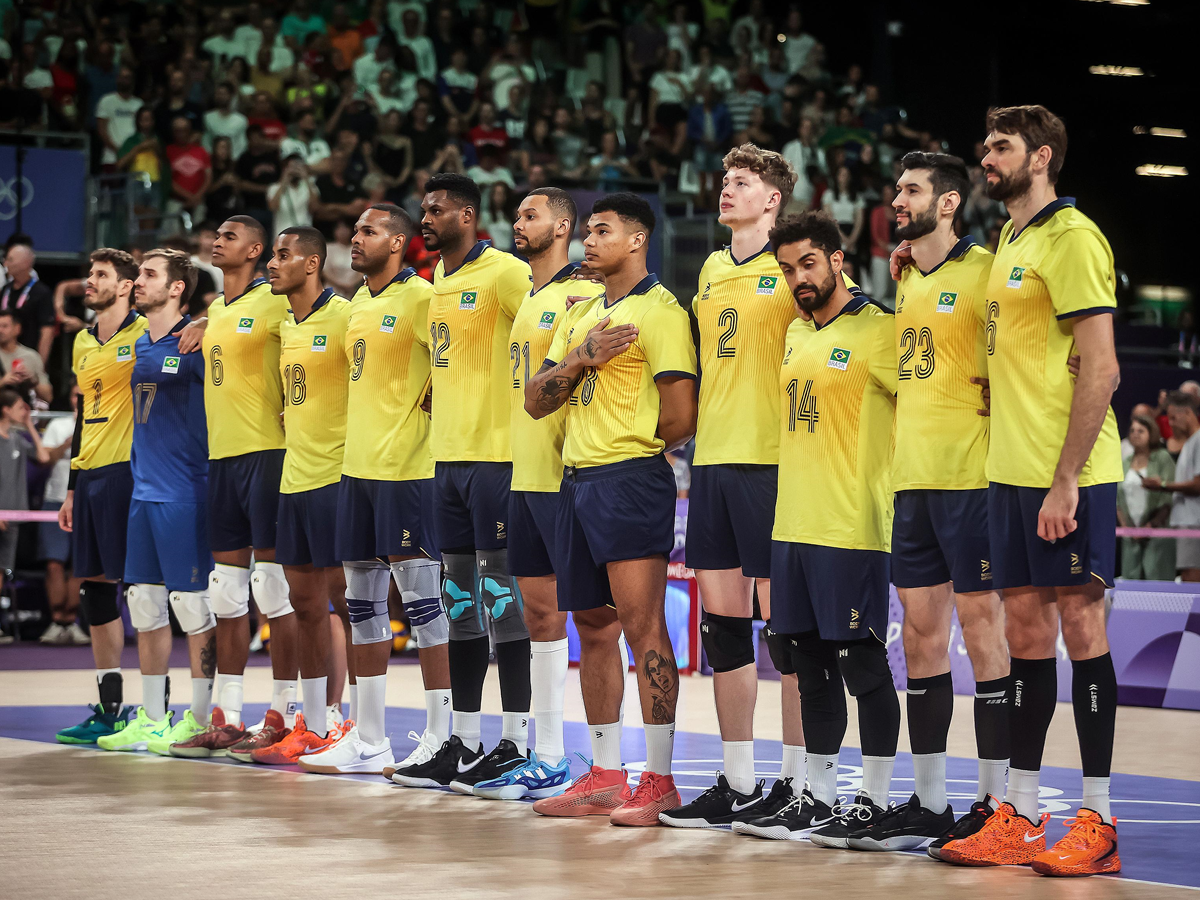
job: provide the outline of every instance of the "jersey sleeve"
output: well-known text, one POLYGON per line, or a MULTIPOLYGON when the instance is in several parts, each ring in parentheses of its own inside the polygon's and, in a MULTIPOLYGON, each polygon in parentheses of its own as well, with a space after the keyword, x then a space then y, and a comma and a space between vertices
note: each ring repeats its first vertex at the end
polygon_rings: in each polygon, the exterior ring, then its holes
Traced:
POLYGON ((510 320, 515 317, 532 285, 531 271, 528 265, 512 257, 501 269, 497 281, 497 296, 501 309, 510 320))
POLYGON ((412 324, 414 332, 414 339, 429 352, 431 349, 431 340, 428 326, 429 322, 429 308, 432 290, 423 290, 415 304, 415 308, 412 318, 412 324))
POLYGON ((697 359, 687 312, 677 304, 660 303, 651 308, 643 318, 639 330, 638 341, 646 355, 653 376, 656 380, 665 377, 682 377, 695 378, 697 374, 697 359))
POLYGON ((578 316, 573 316, 574 307, 569 311, 560 326, 556 329, 543 364, 548 363, 556 365, 562 361, 567 351, 567 337, 573 321, 578 316))
POLYGON ((895 321, 893 315, 880 315, 878 319, 876 339, 869 362, 870 376, 893 396, 898 392, 898 380, 897 350, 895 336, 895 321))
POLYGON ((1111 251, 1101 237, 1084 229, 1076 228, 1063 233, 1053 244, 1038 270, 1050 293, 1055 315, 1059 320, 1100 312, 1110 312, 1116 309, 1115 278, 1111 251))

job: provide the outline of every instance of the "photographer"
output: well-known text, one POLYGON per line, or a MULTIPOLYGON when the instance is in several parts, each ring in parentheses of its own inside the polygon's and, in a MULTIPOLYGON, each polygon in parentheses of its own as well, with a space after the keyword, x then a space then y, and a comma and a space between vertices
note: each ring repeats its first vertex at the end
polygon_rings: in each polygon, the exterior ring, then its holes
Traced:
POLYGON ((321 199, 304 160, 300 154, 296 153, 285 158, 281 180, 268 188, 267 195, 268 207, 274 215, 274 223, 277 232, 292 226, 311 226, 313 219, 312 212, 321 199))

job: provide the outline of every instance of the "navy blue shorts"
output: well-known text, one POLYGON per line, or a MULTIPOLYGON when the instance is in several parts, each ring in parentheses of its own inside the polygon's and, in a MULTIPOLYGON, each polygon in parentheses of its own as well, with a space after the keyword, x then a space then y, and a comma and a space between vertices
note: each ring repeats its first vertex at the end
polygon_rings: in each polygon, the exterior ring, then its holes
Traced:
POLYGON ((71 544, 74 577, 83 578, 103 578, 113 581, 123 580, 126 554, 126 531, 133 488, 133 480, 129 461, 89 470, 79 470, 73 497, 71 544))
POLYGON ((208 481, 209 537, 212 552, 226 552, 251 547, 257 549, 270 549, 276 546, 279 493, 285 450, 279 449, 260 451, 239 456, 210 460, 208 481))
POLYGON ((890 598, 889 581, 889 554, 882 551, 837 548, 801 543, 772 541, 771 627, 776 633, 789 634, 817 631, 822 640, 855 641, 872 635, 886 642, 890 598))
POLYGON ((391 482, 343 476, 339 485, 337 517, 337 556, 344 561, 360 561, 393 556, 416 556, 426 551, 425 520, 423 506, 423 489, 428 479, 391 482))
POLYGON ((164 584, 169 591, 193 592, 206 590, 213 563, 208 541, 206 504, 199 502, 156 502, 136 500, 131 501, 127 533, 127 553, 125 565, 125 580, 131 584, 164 584))
POLYGON ((555 575, 555 556, 557 541, 557 518, 559 502, 559 492, 511 491, 509 501, 509 518, 508 566, 510 575, 524 577, 542 577, 555 575))
POLYGON ((327 568, 340 565, 341 559, 337 552, 337 534, 339 484, 335 483, 312 490, 279 495, 278 526, 275 561, 284 566, 296 566, 311 565, 316 568, 327 568))
POLYGON ((1117 483, 1081 487, 1075 517, 1078 528, 1065 538, 1052 543, 1037 536, 1038 516, 1048 489, 993 483, 988 488, 989 531, 992 556, 993 584, 996 589, 1028 587, 1061 587, 1086 585, 1095 577, 1107 587, 1113 587, 1116 555, 1116 522, 1117 483))
POLYGON ((952 582, 955 593, 968 593, 992 590, 991 555, 989 549, 987 488, 967 490, 903 490, 895 493, 891 561, 891 581, 897 588, 920 588, 952 582))
MULTIPOLYGON (((57 561, 66 564, 70 561, 71 534, 62 530, 56 522, 43 522, 38 524, 38 559, 44 561, 57 561)), ((62 505, 62 501, 47 499, 42 504, 42 510, 58 512, 62 505)))
POLYGON ((558 545, 557 549, 558 599, 560 611, 587 610, 613 604, 606 566, 609 562, 669 555, 674 546, 676 484, 672 467, 661 454, 653 457, 636 458, 604 466, 564 470, 557 517, 558 545))
POLYGON ((509 495, 512 477, 512 464, 505 462, 436 462, 434 481, 434 528, 440 550, 493 550, 507 548, 509 495))
POLYGON ((771 542, 777 491, 778 467, 766 465, 727 465, 698 466, 692 467, 685 552, 687 567, 703 570, 740 569, 746 577, 770 578, 771 542))

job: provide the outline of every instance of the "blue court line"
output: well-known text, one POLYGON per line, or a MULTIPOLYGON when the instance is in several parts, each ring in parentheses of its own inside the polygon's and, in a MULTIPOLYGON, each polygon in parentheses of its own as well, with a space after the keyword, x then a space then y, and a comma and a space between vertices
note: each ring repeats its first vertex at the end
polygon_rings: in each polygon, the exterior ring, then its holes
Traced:
MULTIPOLYGON (((1113 811, 1118 823, 1123 871, 1119 877, 1160 884, 1200 889, 1200 869, 1193 851, 1200 843, 1200 782, 1114 773, 1112 777, 1113 811)), ((721 742, 718 736, 677 731, 673 766, 676 783, 685 802, 714 783, 714 772, 721 767, 721 742)), ((53 744, 55 731, 82 719, 85 709, 68 706, 0 707, 0 736, 53 744)), ((1047 767, 1042 769, 1041 810, 1053 816, 1047 828, 1048 845, 1064 834, 1063 819, 1072 817, 1082 797, 1081 773, 1074 769, 1047 767)), ((966 811, 976 794, 976 760, 952 757, 947 760, 948 795, 958 814, 966 811)), ((424 728, 424 710, 389 707, 385 723, 397 757, 402 759, 414 746, 405 735, 424 728)), ((768 789, 780 770, 781 742, 761 739, 756 741, 757 773, 768 789)), ((623 730, 622 753, 634 778, 643 769, 645 756, 644 734, 637 723, 623 730)), ((848 796, 861 784, 861 752, 856 748, 844 748, 840 756, 839 793, 848 796)), ((911 755, 901 752, 896 763, 891 800, 896 803, 906 800, 914 787, 911 755)), ((566 751, 590 756, 588 728, 584 723, 566 722, 565 727, 566 751)), ((493 715, 482 716, 483 742, 489 749, 500 739, 501 717, 493 715)), ((252 703, 244 708, 246 722, 259 721, 267 706, 252 703)), ((377 776, 339 776, 380 784, 377 776)), ((241 765, 231 760, 210 760, 209 764, 241 765)), ((573 770, 578 775, 582 764, 573 758, 573 770)), ((531 722, 530 743, 532 747, 535 725, 531 722)), ((285 771, 299 772, 298 767, 280 767, 285 771)))

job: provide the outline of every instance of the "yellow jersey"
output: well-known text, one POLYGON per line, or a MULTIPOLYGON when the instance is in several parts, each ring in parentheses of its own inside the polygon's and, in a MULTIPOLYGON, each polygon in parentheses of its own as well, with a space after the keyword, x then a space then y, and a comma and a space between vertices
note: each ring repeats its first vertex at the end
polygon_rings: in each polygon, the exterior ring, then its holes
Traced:
MULTIPOLYGON (((991 387, 991 431, 986 473, 990 481, 1019 486, 1050 488, 1066 434, 1075 384, 1066 362, 1074 352, 1073 323, 1078 316, 1112 313, 1116 308, 1114 259, 1109 244, 1094 222, 1075 209, 1073 198, 1059 198, 1038 213, 1020 233, 1014 235, 1011 221, 1003 227, 987 290, 987 350, 991 387)), ((1079 477, 1079 487, 1123 481, 1119 439, 1114 413, 1110 407, 1091 453, 1079 477)))
POLYGON ((778 371, 787 330, 796 315, 794 299, 769 245, 747 260, 737 261, 729 248, 709 255, 701 271, 697 296, 691 308, 699 331, 699 406, 694 465, 731 464, 778 464, 778 371))
POLYGON ((280 328, 281 350, 279 363, 285 390, 284 421, 286 452, 280 488, 280 493, 295 493, 313 490, 338 482, 341 478, 346 431, 347 401, 350 366, 346 348, 346 335, 351 303, 327 289, 320 296, 308 316, 297 322, 290 309, 280 328))
POLYGON ((890 552, 893 499, 890 476, 897 383, 897 359, 893 315, 858 292, 838 315, 819 328, 799 318, 788 330, 779 377, 781 412, 779 477, 773 540, 842 548, 890 552))
POLYGON ((286 296, 272 294, 268 281, 256 277, 243 294, 231 299, 221 295, 210 306, 202 346, 205 362, 205 404, 208 427, 209 459, 221 459, 258 451, 281 449, 285 446, 281 415, 283 407, 283 389, 280 374, 280 325, 289 313, 286 296))
POLYGON ((981 387, 970 382, 971 377, 987 378, 985 298, 993 255, 968 236, 958 240, 945 259, 926 274, 912 264, 904 269, 899 283, 895 319, 899 387, 896 406, 896 442, 893 469, 893 489, 969 490, 986 488, 989 419, 977 413, 982 406, 981 387))
POLYGON ((573 280, 571 276, 579 266, 573 263, 565 267, 539 290, 529 292, 514 320, 510 336, 511 400, 510 419, 513 471, 511 487, 515 491, 558 492, 562 478, 562 451, 567 411, 567 406, 539 420, 533 419, 524 409, 525 387, 532 374, 536 374, 549 352, 553 339, 566 316, 568 302, 574 304, 592 299, 603 292, 603 286, 592 281, 573 280))
POLYGON ((442 260, 435 269, 428 324, 432 359, 433 407, 431 446, 434 461, 510 461, 510 401, 509 338, 515 316, 532 283, 530 266, 515 256, 493 249, 488 241, 479 241, 456 270, 447 274, 442 260))
POLYGON ((130 311, 109 341, 100 344, 95 326, 77 333, 73 346, 73 368, 81 393, 78 402, 78 415, 83 419, 79 453, 70 462, 72 469, 88 470, 130 460, 133 430, 133 402, 131 378, 136 358, 136 342, 147 329, 146 320, 134 310, 130 311))
POLYGON ((430 416, 420 408, 430 384, 428 309, 432 286, 407 267, 375 296, 365 284, 358 289, 350 305, 344 349, 350 365, 343 474, 355 478, 388 481, 403 481, 432 478, 433 464, 429 449, 430 416))
POLYGON ((562 462, 573 467, 599 466, 662 453, 666 445, 657 435, 661 400, 655 383, 660 377, 696 377, 696 355, 687 313, 653 275, 648 275, 624 297, 609 301, 605 293, 573 306, 554 338, 546 362, 558 363, 584 341, 589 330, 606 317, 611 320, 609 327, 631 323, 640 330, 636 341, 602 367, 588 367, 569 398, 562 462))

